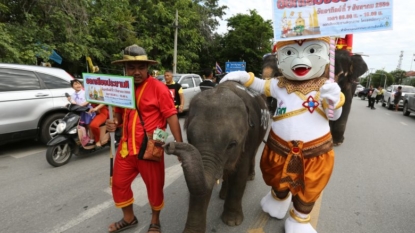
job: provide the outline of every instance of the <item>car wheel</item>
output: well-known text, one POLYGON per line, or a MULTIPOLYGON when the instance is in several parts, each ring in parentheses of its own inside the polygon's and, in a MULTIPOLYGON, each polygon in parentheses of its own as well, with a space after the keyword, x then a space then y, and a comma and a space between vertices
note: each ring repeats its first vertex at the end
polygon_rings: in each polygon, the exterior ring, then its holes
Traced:
POLYGON ((361 98, 361 100, 365 100, 365 96, 363 95, 359 98, 361 98))
POLYGON ((409 116, 410 114, 410 112, 408 110, 408 106, 407 105, 409 104, 405 103, 404 102, 403 109, 403 115, 405 116, 409 116))
POLYGON ((386 107, 390 110, 394 109, 393 108, 392 104, 390 103, 390 99, 388 99, 387 106, 386 107))
POLYGON ((40 138, 41 142, 45 144, 48 142, 57 135, 57 130, 56 132, 57 126, 65 115, 64 113, 55 113, 45 118, 45 120, 43 120, 40 126, 40 138))

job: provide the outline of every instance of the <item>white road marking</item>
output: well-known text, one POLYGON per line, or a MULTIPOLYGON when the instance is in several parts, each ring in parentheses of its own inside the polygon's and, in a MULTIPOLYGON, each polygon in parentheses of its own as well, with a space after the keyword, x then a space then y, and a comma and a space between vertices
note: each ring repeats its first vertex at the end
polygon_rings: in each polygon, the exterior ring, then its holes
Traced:
POLYGON ((44 148, 40 149, 41 148, 37 149, 33 150, 33 149, 26 151, 20 151, 11 153, 14 154, 9 156, 16 158, 17 159, 25 157, 41 152, 46 152, 46 150, 44 148))
MULTIPOLYGON (((76 217, 68 221, 65 225, 61 226, 57 226, 51 231, 48 233, 60 233, 72 228, 102 212, 110 207, 114 206, 113 198, 109 200, 104 202, 83 212, 76 217)), ((135 204, 141 206, 143 206, 148 203, 147 193, 146 188, 144 183, 140 177, 139 177, 134 180, 132 185, 132 189, 134 194, 135 204)), ((177 164, 166 169, 165 178, 165 189, 170 185, 178 178, 182 175, 182 171, 181 164, 177 164)), ((110 188, 104 190, 111 195, 112 195, 110 188)))
POLYGON ((407 125, 407 124, 403 122, 399 122, 403 125, 407 125))

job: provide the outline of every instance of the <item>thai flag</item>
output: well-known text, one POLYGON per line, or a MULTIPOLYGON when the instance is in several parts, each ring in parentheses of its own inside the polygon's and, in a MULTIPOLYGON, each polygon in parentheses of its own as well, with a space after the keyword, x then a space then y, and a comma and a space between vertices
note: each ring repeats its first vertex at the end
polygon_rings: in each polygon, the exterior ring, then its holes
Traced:
POLYGON ((221 74, 222 72, 222 70, 218 63, 216 61, 216 70, 218 74, 221 74))

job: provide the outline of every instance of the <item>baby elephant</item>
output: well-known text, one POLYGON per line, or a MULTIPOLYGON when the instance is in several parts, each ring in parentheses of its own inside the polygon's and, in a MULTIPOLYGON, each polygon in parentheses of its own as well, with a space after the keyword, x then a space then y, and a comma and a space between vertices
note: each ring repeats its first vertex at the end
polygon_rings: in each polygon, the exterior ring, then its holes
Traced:
POLYGON ((225 199, 223 212, 221 217, 224 223, 231 226, 241 225, 244 217, 242 209, 242 199, 248 178, 253 179, 256 152, 266 133, 270 117, 266 103, 261 95, 235 82, 230 81, 222 83, 213 89, 204 91, 193 98, 189 107, 188 117, 185 124, 188 139, 188 143, 171 143, 166 146, 166 153, 178 155, 181 160, 185 178, 190 192, 190 201, 186 225, 183 233, 202 233, 206 231, 206 222, 207 210, 215 182, 223 177, 224 181, 220 193, 220 198, 225 199))

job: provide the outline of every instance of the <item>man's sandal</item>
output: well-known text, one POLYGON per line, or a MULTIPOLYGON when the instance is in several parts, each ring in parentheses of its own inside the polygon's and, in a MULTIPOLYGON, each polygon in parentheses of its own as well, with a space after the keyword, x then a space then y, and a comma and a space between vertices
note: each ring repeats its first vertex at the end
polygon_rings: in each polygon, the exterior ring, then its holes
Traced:
POLYGON ((157 232, 161 233, 161 225, 156 223, 152 223, 154 224, 150 224, 150 226, 148 230, 148 232, 157 232))
POLYGON ((129 223, 124 220, 124 218, 119 221, 114 223, 114 226, 115 230, 113 231, 109 231, 109 233, 113 233, 120 232, 127 229, 134 227, 137 225, 138 225, 138 221, 136 217, 134 215, 134 220, 129 223))

